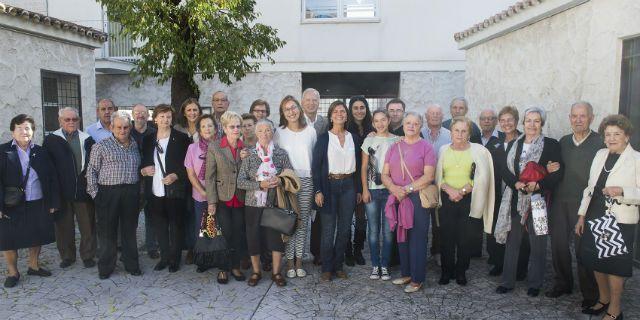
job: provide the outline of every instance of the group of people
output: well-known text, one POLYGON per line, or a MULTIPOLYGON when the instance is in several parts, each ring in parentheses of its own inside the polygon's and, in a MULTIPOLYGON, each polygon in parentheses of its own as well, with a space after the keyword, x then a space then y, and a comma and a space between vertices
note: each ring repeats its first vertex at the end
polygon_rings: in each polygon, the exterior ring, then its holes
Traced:
POLYGON ((117 109, 109 98, 97 103, 98 121, 83 132, 79 128, 81 118, 76 108, 59 109, 60 129, 46 136, 41 147, 31 142, 36 128, 34 118, 21 113, 9 123, 13 139, 0 147, 0 245, 9 269, 4 287, 15 287, 20 277, 17 267, 17 249, 29 248, 28 275, 51 276, 39 263, 40 245, 56 242, 63 269, 76 262, 75 219, 80 233, 80 256, 86 269, 97 265, 100 279, 109 278, 115 269, 119 248, 124 269, 133 276, 141 275, 136 238, 139 211, 145 214, 145 247, 150 258, 159 259, 153 270, 179 271, 184 249, 186 265, 198 260, 194 250, 206 221, 215 219, 229 251, 215 266, 198 262, 197 273, 218 267, 217 282, 227 284, 229 275, 254 287, 261 280, 262 270, 271 271, 271 278, 278 287, 286 285, 285 278, 306 277, 303 261, 308 235, 315 264, 321 265, 321 281, 348 277, 342 265, 366 264, 361 252, 367 239, 371 255, 371 279, 391 280, 390 268, 398 259, 401 276, 390 281, 408 293, 419 291, 425 282, 429 230, 433 236, 430 254, 441 267, 439 285, 447 285, 452 279, 464 287, 471 258, 482 255, 484 237, 489 255, 490 275, 503 277, 496 291, 499 295, 513 290, 517 281, 526 279, 529 297, 539 296, 545 273, 547 237, 551 243, 555 284, 545 295, 556 298, 573 291, 571 242, 575 238, 578 278, 585 314, 606 314, 605 319, 622 319, 621 301, 624 279, 632 275, 633 240, 640 202, 640 154, 629 145, 632 125, 622 114, 605 117, 596 133, 590 127, 594 118, 592 106, 583 100, 572 105, 568 116, 572 132, 558 141, 543 134, 547 113, 537 106, 524 110, 523 118, 514 106, 480 111, 479 126, 465 116, 470 108, 464 98, 454 98, 450 105, 451 119, 445 121, 442 106, 428 102, 424 115, 407 110, 402 99, 391 99, 383 109, 371 110, 364 95, 331 103, 325 118, 318 113, 320 94, 310 87, 303 92, 301 101, 286 95, 279 105, 279 124, 269 120, 270 108, 266 100, 255 100, 245 115, 229 111, 229 99, 223 91, 212 94, 213 114, 204 114, 197 99, 187 99, 175 113, 171 105, 156 105, 149 121, 149 110, 142 104, 133 105, 132 116, 117 109), (280 206, 285 198, 297 215, 295 232, 288 236, 261 223, 266 208, 280 206), (607 218, 617 226, 616 234, 599 234, 594 226, 607 218), (623 246, 602 253, 602 245, 613 235, 623 246), (248 280, 242 270, 251 266, 248 280))

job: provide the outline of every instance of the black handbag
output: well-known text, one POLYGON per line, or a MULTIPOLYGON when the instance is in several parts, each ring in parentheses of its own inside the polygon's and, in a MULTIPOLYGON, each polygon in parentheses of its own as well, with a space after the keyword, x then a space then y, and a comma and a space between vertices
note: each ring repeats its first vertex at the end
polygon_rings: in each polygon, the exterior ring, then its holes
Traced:
MULTIPOLYGON (((180 181, 176 181, 169 185, 164 185, 165 191, 165 197, 169 199, 180 199, 184 198, 185 189, 184 189, 183 185, 180 181)), ((160 157, 159 149, 160 151, 161 149, 158 143, 156 146, 156 155, 161 171, 163 177, 167 176, 164 166, 160 157)))
POLYGON ((209 268, 217 267, 223 269, 229 269, 229 251, 226 240, 222 234, 222 230, 220 229, 214 216, 209 214, 205 208, 202 217, 200 231, 194 247, 194 262, 198 267, 209 268))
POLYGON ((286 209, 275 207, 267 207, 263 209, 263 211, 260 222, 260 226, 270 228, 278 232, 291 237, 295 232, 297 221, 297 215, 291 208, 289 198, 285 193, 286 209))
POLYGON ((24 190, 26 186, 30 172, 31 166, 30 167, 31 161, 31 157, 30 157, 27 165, 27 169, 26 173, 20 186, 16 187, 8 186, 4 188, 4 197, 3 202, 5 207, 9 208, 18 206, 24 203, 26 196, 24 190))
POLYGON ((598 218, 588 221, 589 227, 593 235, 598 258, 602 259, 626 254, 630 253, 622 236, 622 232, 612 211, 613 205, 615 203, 621 204, 611 197, 607 197, 605 203, 607 208, 605 214, 598 218))

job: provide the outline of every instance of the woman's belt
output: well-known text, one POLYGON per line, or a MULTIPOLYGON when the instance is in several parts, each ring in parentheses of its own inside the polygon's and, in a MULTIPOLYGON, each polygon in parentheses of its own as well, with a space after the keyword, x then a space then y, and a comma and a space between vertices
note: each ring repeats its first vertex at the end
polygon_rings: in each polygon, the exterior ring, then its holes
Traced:
POLYGON ((334 174, 330 173, 328 176, 328 179, 331 180, 340 180, 352 177, 353 175, 353 173, 343 174, 334 174))

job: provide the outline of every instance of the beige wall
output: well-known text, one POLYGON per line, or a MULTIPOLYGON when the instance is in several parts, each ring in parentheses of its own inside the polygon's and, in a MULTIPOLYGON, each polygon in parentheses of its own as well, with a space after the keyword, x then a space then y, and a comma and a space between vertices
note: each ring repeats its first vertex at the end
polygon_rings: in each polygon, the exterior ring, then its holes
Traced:
MULTIPOLYGON (((640 35, 640 0, 593 0, 584 4, 498 38, 489 41, 467 50, 466 55, 465 92, 472 109, 472 117, 476 118, 480 109, 486 107, 498 108, 508 104, 515 104, 521 111, 528 106, 539 105, 548 110, 547 134, 553 137, 559 137, 570 132, 567 116, 570 104, 578 99, 592 102, 596 111, 595 127, 605 115, 618 112, 622 43, 624 39, 640 35)), ((481 32, 492 32, 488 29, 481 32)))

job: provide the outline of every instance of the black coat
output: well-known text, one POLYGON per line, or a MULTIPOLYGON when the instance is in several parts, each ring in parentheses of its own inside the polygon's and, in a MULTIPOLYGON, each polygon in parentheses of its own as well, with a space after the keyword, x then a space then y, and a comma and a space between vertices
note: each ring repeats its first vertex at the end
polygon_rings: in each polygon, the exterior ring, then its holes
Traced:
POLYGON ((91 149, 95 142, 88 134, 79 132, 79 137, 84 155, 84 161, 80 173, 76 175, 76 161, 71 147, 64 137, 60 136, 62 130, 59 130, 46 136, 43 143, 43 147, 48 153, 57 174, 57 177, 61 198, 66 201, 87 201, 91 199, 87 192, 86 169, 88 165, 91 149))
MULTIPOLYGON (((184 162, 187 150, 190 143, 189 136, 172 128, 165 153, 165 158, 163 163, 166 175, 174 173, 178 176, 178 180, 174 182, 175 186, 182 194, 181 198, 185 197, 188 183, 188 179, 184 162)), ((142 158, 142 168, 155 165, 157 133, 153 135, 148 135, 143 137, 142 158)), ((152 187, 154 177, 150 177, 144 177, 145 189, 145 196, 150 199, 153 196, 152 187)), ((158 166, 155 170, 159 171, 161 170, 158 166)))
MULTIPOLYGON (((46 209, 60 209, 60 199, 56 174, 49 156, 47 152, 40 146, 34 144, 31 150, 30 156, 31 160, 31 175, 34 170, 38 177, 41 185, 44 203, 46 209)), ((10 142, 0 145, 0 200, 4 198, 4 187, 20 187, 23 182, 23 175, 17 148, 17 146, 12 146, 12 140, 10 142)), ((0 210, 4 213, 17 212, 25 210, 24 204, 5 211, 3 200, 0 203, 0 210)))

